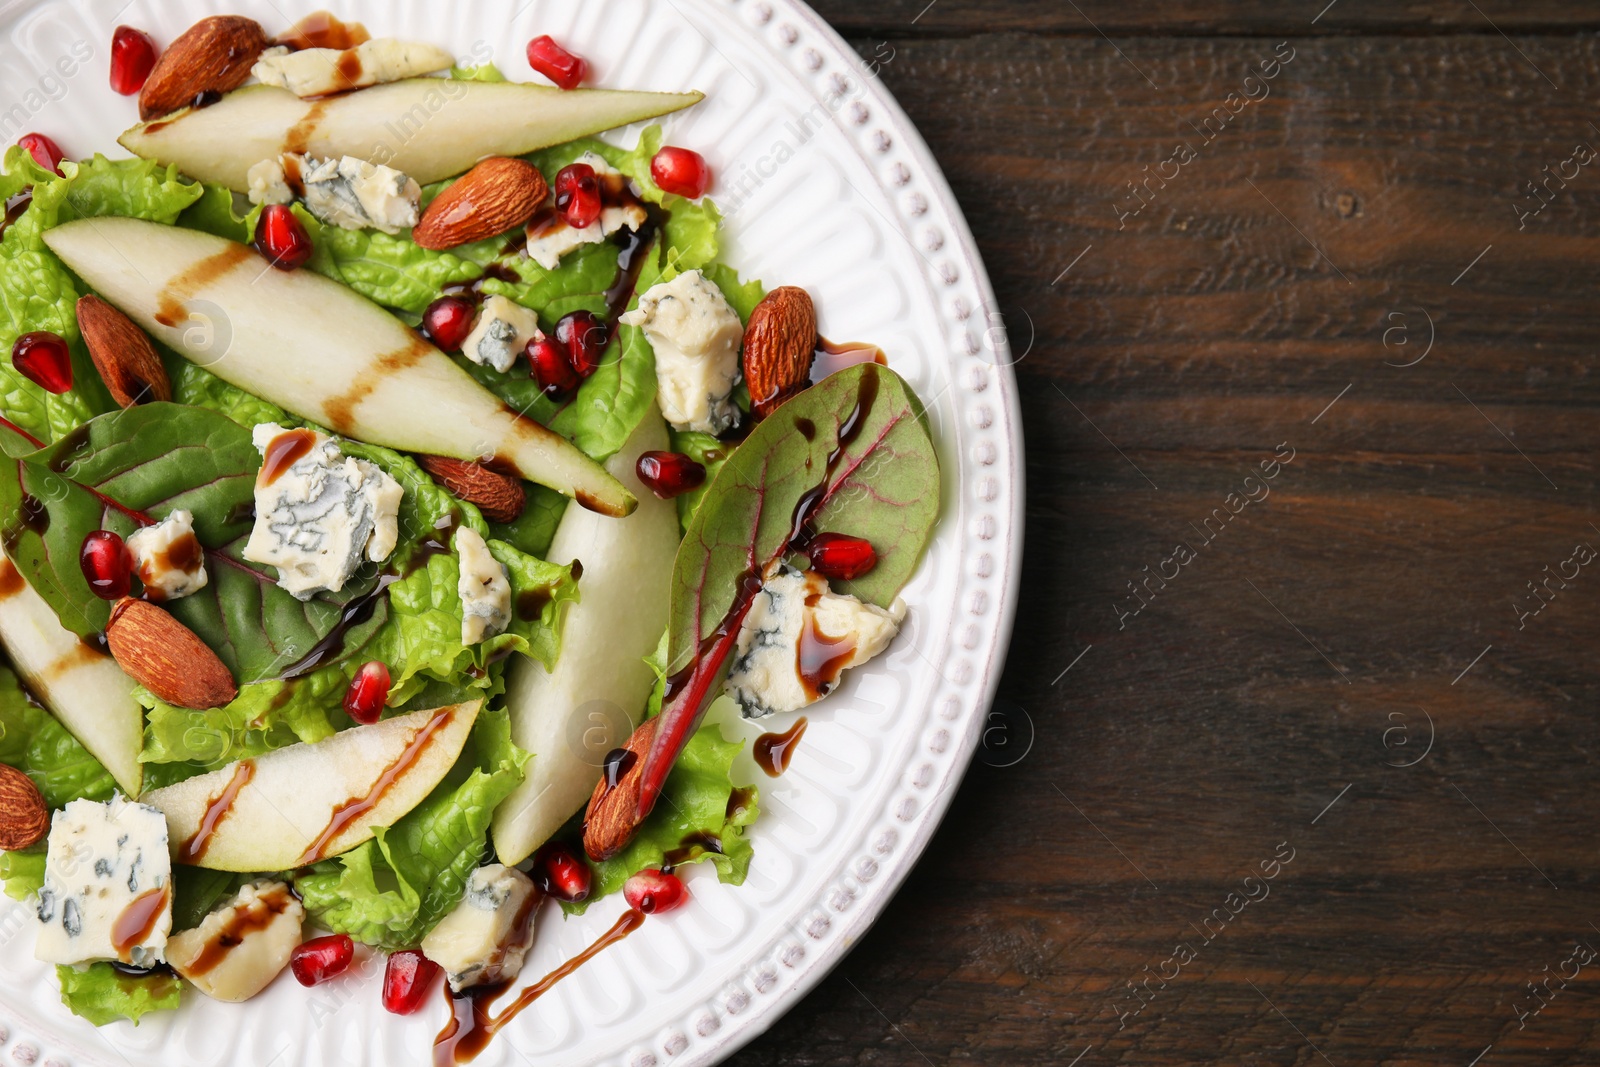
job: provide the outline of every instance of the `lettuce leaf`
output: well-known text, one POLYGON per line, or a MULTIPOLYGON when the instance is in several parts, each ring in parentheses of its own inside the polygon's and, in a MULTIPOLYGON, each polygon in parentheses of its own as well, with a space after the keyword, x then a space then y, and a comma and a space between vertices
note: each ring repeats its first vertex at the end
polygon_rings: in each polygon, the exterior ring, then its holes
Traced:
POLYGON ((487 851, 487 833, 493 809, 519 785, 530 756, 511 743, 508 713, 500 710, 481 712, 471 737, 476 758, 460 760, 450 776, 421 804, 390 828, 379 829, 375 838, 343 856, 316 864, 294 881, 312 919, 327 928, 388 951, 415 947, 432 927, 459 902, 466 879, 487 851))
POLYGON ((49 808, 56 809, 75 799, 107 800, 112 796, 116 785, 108 771, 47 711, 32 701, 11 669, 0 667, 0 762, 22 771, 36 784, 49 808))
POLYGON ((580 913, 591 903, 620 889, 634 872, 667 863, 669 852, 678 867, 708 859, 716 869, 720 881, 739 886, 746 879, 754 848, 743 832, 759 814, 759 793, 755 786, 734 788, 731 778, 732 763, 744 747, 743 741, 727 742, 714 722, 702 726, 686 745, 664 787, 659 803, 627 847, 612 859, 592 865, 593 881, 590 897, 579 904, 566 906, 569 912, 580 913))
POLYGON ((175 975, 161 973, 139 976, 122 973, 102 961, 82 970, 69 966, 57 966, 62 1002, 74 1013, 98 1026, 123 1018, 132 1020, 136 1025, 143 1016, 155 1011, 175 1010, 180 1006, 182 983, 175 975))
MULTIPOLYGON (((404 490, 399 516, 400 543, 389 567, 400 575, 373 611, 373 620, 352 629, 336 660, 304 676, 289 681, 271 678, 243 685, 234 701, 222 708, 198 711, 167 705, 142 687, 133 694, 148 711, 141 759, 152 769, 152 788, 294 743, 319 741, 353 725, 342 709, 342 698, 355 671, 365 662, 378 659, 389 665, 394 686, 389 703, 393 712, 451 703, 497 692, 501 671, 496 662, 515 651, 552 666, 559 651, 559 627, 567 605, 579 595, 570 568, 552 565, 511 544, 489 539, 491 552, 507 569, 514 605, 520 607, 507 631, 471 648, 461 644, 462 607, 457 589, 459 566, 454 553, 438 552, 437 540, 459 522, 490 538, 492 532, 476 508, 457 499, 427 476, 410 457, 379 447, 345 439, 340 445, 347 454, 373 462, 400 482, 404 490)), ((174 366, 176 393, 198 406, 221 411, 247 427, 278 417, 278 410, 184 360, 174 366)), ((555 520, 547 503, 528 529, 515 529, 523 541, 549 543, 555 520)))
POLYGON ((185 358, 163 351, 164 359, 173 389, 175 403, 207 408, 225 415, 247 429, 263 423, 276 423, 289 427, 301 425, 302 422, 270 402, 248 393, 185 358))
POLYGON ((504 542, 527 554, 542 558, 547 554, 558 526, 569 504, 568 498, 552 489, 532 483, 525 483, 527 501, 521 516, 510 524, 490 523, 494 538, 504 542))
POLYGON ((14 146, 5 153, 5 174, 0 176, 0 199, 10 199, 31 187, 32 202, 0 241, 0 348, 8 351, 20 334, 46 329, 63 337, 72 349, 75 387, 63 395, 50 394, 21 375, 8 362, 0 363, 0 407, 10 420, 42 439, 53 440, 93 416, 115 407, 87 353, 76 324, 75 303, 80 294, 74 276, 43 243, 42 233, 64 221, 113 215, 135 217, 171 225, 202 193, 201 186, 182 183, 175 167, 162 168, 150 160, 111 161, 100 155, 84 163, 63 162, 64 178, 40 167, 25 150, 14 146))
POLYGON ((46 853, 42 851, 34 852, 0 852, 0 879, 4 879, 4 890, 7 896, 19 901, 24 901, 38 893, 44 884, 46 853))

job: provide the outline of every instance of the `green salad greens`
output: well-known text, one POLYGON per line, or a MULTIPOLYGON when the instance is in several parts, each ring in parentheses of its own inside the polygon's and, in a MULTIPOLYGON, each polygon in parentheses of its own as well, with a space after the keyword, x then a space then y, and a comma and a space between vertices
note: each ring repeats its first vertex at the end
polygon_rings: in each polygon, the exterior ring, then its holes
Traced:
MULTIPOLYGON (((6 153, 0 200, 30 194, 33 202, 0 241, 0 341, 7 349, 24 332, 47 330, 65 338, 73 353, 74 388, 54 395, 0 362, 0 511, 12 514, 41 501, 49 521, 8 534, 6 550, 65 626, 89 639, 105 629, 110 606, 91 594, 76 556, 85 535, 100 528, 127 535, 180 509, 192 512, 212 582, 167 608, 214 650, 241 684, 234 701, 206 711, 175 707, 140 686, 147 791, 297 743, 320 741, 355 725, 341 704, 359 666, 377 659, 391 670, 390 714, 483 698, 488 701, 456 766, 419 806, 353 850, 290 875, 314 923, 384 950, 412 947, 459 901, 467 875, 487 858, 489 817, 539 755, 516 748, 501 700, 508 656, 527 656, 550 668, 560 655, 562 619, 583 589, 573 569, 542 560, 568 501, 553 491, 529 484, 525 511, 515 521, 490 523, 401 452, 341 439, 343 453, 372 463, 403 486, 399 542, 387 577, 371 566, 341 591, 300 602, 280 589, 270 569, 243 560, 260 454, 250 439, 257 424, 310 425, 162 348, 174 399, 119 412, 100 381, 78 329, 73 305, 88 290, 41 240, 48 229, 73 219, 124 215, 248 242, 259 214, 222 186, 199 184, 146 160, 65 162, 58 177, 16 147, 6 153), (459 558, 430 544, 440 527, 477 530, 508 577, 514 602, 534 595, 541 607, 480 644, 463 645, 459 558), (337 648, 303 669, 294 666, 363 599, 372 605, 337 648)), ((618 272, 618 246, 609 242, 581 247, 552 271, 506 251, 502 238, 438 253, 399 235, 328 227, 296 205, 317 250, 307 267, 352 288, 412 325, 446 287, 473 284, 536 311, 547 328, 575 309, 605 313, 605 292, 618 272)), ((626 853, 596 867, 592 902, 619 890, 632 870, 661 863, 687 834, 720 837, 725 849, 710 856, 723 880, 742 882, 752 852, 741 831, 755 817, 754 791, 734 788, 731 763, 742 747, 708 727, 692 743, 672 781, 672 818, 653 817, 626 853)), ((603 367, 567 402, 551 400, 520 366, 505 374, 462 360, 463 368, 513 408, 553 427, 598 461, 614 455, 655 404, 655 361, 641 330, 620 326, 603 367)), ((704 268, 746 320, 764 291, 717 262, 719 216, 710 201, 692 202, 664 194, 649 177, 661 131, 651 127, 631 151, 587 138, 529 156, 549 176, 587 151, 603 155, 666 213, 661 238, 639 277, 638 291, 685 270, 704 268)), ((0 667, 0 760, 28 774, 53 810, 78 797, 104 801, 116 791, 111 776, 5 667, 0 667)), ((168 975, 131 975, 98 963, 86 969, 60 968, 64 1003, 96 1024, 178 1006, 180 983, 168 975)), ((175 866, 174 930, 194 925, 247 877, 175 866)), ((0 856, 7 893, 28 900, 44 882, 44 843, 0 856)), ((481 81, 502 80, 488 68, 455 75, 481 81)))
MULTIPOLYGON (((674 905, 672 871, 699 862, 733 885, 748 877, 760 796, 719 718, 801 710, 890 644, 905 612, 896 599, 918 566, 941 507, 938 460, 921 402, 895 372, 871 363, 810 380, 815 311, 803 290, 768 291, 721 260, 721 214, 705 193, 704 163, 647 126, 627 149, 582 133, 627 127, 695 104, 700 93, 568 92, 510 84, 494 65, 450 68, 449 54, 417 46, 385 60, 403 69, 378 95, 293 84, 311 103, 290 129, 277 124, 296 105, 288 86, 178 95, 196 104, 129 129, 118 142, 149 159, 64 161, 57 172, 12 147, 0 171, 0 348, 0 566, 0 771, 34 816, 1 828, 0 881, 40 916, 36 956, 57 966, 62 1002, 95 1025, 178 1008, 186 983, 221 1001, 253 997, 285 968, 309 927, 389 953, 420 949, 449 973, 453 991, 515 977, 535 910, 548 893, 573 915, 619 892, 639 914, 674 905), (742 369, 768 393, 753 412, 742 369), (585 731, 604 720, 603 760, 585 731), (809 663, 807 643, 826 645, 827 663, 809 663), (396 118, 377 134, 375 106, 396 118)), ((253 69, 266 82, 303 57, 287 55, 253 69)))

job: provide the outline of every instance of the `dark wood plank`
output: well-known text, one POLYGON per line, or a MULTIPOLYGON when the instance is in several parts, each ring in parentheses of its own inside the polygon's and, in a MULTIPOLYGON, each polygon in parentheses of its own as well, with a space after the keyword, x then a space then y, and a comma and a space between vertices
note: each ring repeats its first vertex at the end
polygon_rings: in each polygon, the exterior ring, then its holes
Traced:
MULTIPOLYGON (((1596 487, 1600 173, 1590 164, 1520 231, 1514 207, 1527 182, 1600 134, 1587 125, 1600 71, 1600 42, 1572 36, 1294 39, 1295 58, 1206 145, 1193 130, 1273 47, 1263 39, 1137 39, 1121 46, 1079 35, 900 41, 883 75, 941 158, 977 235, 1019 349, 1030 483, 1022 607, 999 706, 1032 749, 982 752, 931 849, 874 933, 811 995, 734 1064, 1354 1064, 1559 1065, 1597 1062, 1597 960, 1539 1010, 1527 984, 1559 970, 1578 940, 1600 949, 1600 803, 1593 786, 1600 760, 1599 569, 1586 565, 1534 616, 1530 591, 1584 543, 1600 549, 1596 487), (1198 157, 1119 229, 1117 195, 1187 137, 1198 157), (1229 499, 1281 444, 1295 451, 1260 499, 1231 516, 1229 499), (1181 542, 1195 557, 1135 605, 1127 586, 1161 570, 1181 542), (1158 974, 1182 944, 1194 955, 1163 987, 1158 974), (1269 883, 1259 875, 1280 845, 1294 854, 1269 883), (1266 895, 1231 914, 1229 893, 1266 895)), ((1060 13, 1002 4, 992 28, 1060 13)))
POLYGON ((996 32, 1085 36, 1290 35, 1372 33, 1394 34, 1576 32, 1600 27, 1600 13, 1592 5, 1560 0, 1477 0, 1476 4, 1446 0, 1168 0, 1161 3, 1132 4, 1116 0, 1004 0, 876 0, 819 0, 811 5, 846 36, 893 38, 924 36, 968 36, 996 32))

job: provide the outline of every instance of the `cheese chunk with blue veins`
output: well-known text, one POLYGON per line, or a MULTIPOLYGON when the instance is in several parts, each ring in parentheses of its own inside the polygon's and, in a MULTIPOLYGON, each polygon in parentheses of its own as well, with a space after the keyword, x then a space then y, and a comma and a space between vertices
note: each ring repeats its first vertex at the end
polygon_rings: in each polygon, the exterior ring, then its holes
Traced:
POLYGON ((245 885, 232 898, 208 914, 197 927, 171 935, 166 946, 167 961, 182 976, 209 998, 227 1002, 244 1002, 262 991, 286 966, 294 949, 301 943, 304 909, 284 882, 261 882, 245 885))
POLYGON ((457 992, 470 987, 491 984, 514 977, 521 969, 533 935, 534 915, 541 898, 531 878, 517 870, 497 863, 477 868, 469 876, 461 902, 425 936, 420 947, 425 956, 445 969, 451 989, 457 992))
POLYGON ((813 571, 802 572, 785 568, 766 581, 754 600, 740 631, 726 689, 747 719, 800 710, 832 692, 845 669, 864 664, 885 650, 897 634, 906 610, 898 600, 889 611, 850 596, 831 592, 826 578, 813 571))
POLYGON ((398 170, 349 156, 324 159, 287 153, 275 160, 265 160, 248 171, 249 197, 255 204, 286 204, 299 195, 310 212, 322 222, 349 230, 376 229, 392 235, 415 226, 419 220, 421 188, 416 181, 398 170))
POLYGON ((115 961, 138 967, 151 967, 163 961, 171 925, 171 871, 166 818, 159 810, 118 797, 104 803, 81 799, 72 801, 54 815, 48 840, 44 881, 38 897, 37 914, 40 926, 34 955, 43 962, 63 964, 115 961))
POLYGON ((379 37, 349 49, 311 48, 294 51, 280 45, 262 52, 252 69, 252 75, 262 83, 288 89, 301 98, 319 96, 411 78, 450 69, 455 61, 451 54, 434 45, 379 37))
POLYGON ((696 269, 654 286, 640 298, 637 308, 620 317, 622 323, 642 328, 654 351, 659 388, 658 397, 662 414, 676 430, 720 435, 736 425, 741 413, 730 397, 740 378, 740 349, 745 331, 739 317, 717 286, 696 269))
POLYGON ((459 563, 458 593, 463 604, 462 643, 467 646, 475 645, 504 631, 511 618, 511 587, 504 567, 491 553, 483 537, 471 528, 463 526, 456 531, 454 541, 459 563))
POLYGON ((632 195, 622 195, 628 179, 597 154, 587 151, 575 161, 590 166, 603 188, 603 206, 598 220, 587 227, 577 228, 566 223, 560 214, 540 213, 527 229, 526 254, 546 270, 556 270, 565 255, 587 244, 600 244, 621 230, 637 231, 648 219, 646 208, 632 195))
POLYGON ((206 587, 209 579, 204 564, 204 552, 193 530, 193 514, 181 509, 173 512, 162 522, 139 530, 129 536, 125 545, 134 557, 134 568, 145 588, 146 596, 154 602, 166 602, 190 595, 206 587))
POLYGON ((486 298, 474 327, 463 344, 462 354, 475 363, 489 366, 502 373, 508 372, 529 343, 543 338, 536 313, 502 296, 494 295, 486 298))
POLYGON ((372 463, 344 455, 330 437, 308 429, 287 430, 275 424, 255 426, 252 440, 266 459, 255 487, 256 521, 243 553, 245 560, 277 567, 280 586, 303 601, 322 591, 340 591, 364 560, 383 563, 394 551, 398 538, 398 510, 404 493, 399 483, 372 463))

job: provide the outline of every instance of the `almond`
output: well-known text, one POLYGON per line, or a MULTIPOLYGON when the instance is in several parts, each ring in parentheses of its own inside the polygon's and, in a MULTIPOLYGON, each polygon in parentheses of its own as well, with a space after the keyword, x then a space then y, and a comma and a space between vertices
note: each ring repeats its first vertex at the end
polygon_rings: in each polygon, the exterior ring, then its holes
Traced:
POLYGON ((431 250, 445 250, 492 237, 526 224, 548 197, 546 180, 537 168, 522 160, 503 157, 492 157, 481 162, 432 201, 412 235, 416 244, 431 250))
POLYGON ((224 706, 237 697, 238 689, 227 667, 199 637, 164 609, 144 601, 124 597, 113 608, 106 634, 112 655, 122 670, 166 703, 180 707, 200 710, 224 706))
POLYGON ((478 507, 484 517, 494 522, 509 523, 520 517, 525 507, 526 495, 520 479, 499 473, 477 463, 433 455, 419 455, 418 460, 423 469, 456 496, 478 507))
POLYGON ((744 343, 744 372, 757 417, 764 418, 785 401, 807 387, 818 339, 817 317, 812 299, 803 288, 785 286, 774 290, 754 309, 747 327, 744 343))
POLYGON ((9 851, 27 848, 36 844, 47 835, 50 824, 50 812, 38 788, 26 774, 8 765, 0 765, 0 849, 9 851))
POLYGON ((193 105, 205 94, 222 94, 237 88, 247 80, 260 53, 272 43, 262 27, 252 19, 238 16, 215 16, 201 20, 174 41, 156 63, 140 95, 141 118, 148 120, 193 105))
POLYGON ((624 757, 623 772, 614 786, 604 778, 597 784, 589 802, 584 821, 584 847, 590 858, 598 862, 611 858, 621 851, 636 834, 641 820, 638 811, 644 766, 656 732, 659 719, 649 719, 639 726, 629 739, 625 747, 632 755, 631 759, 624 757))
POLYGON ((91 356, 113 398, 124 408, 152 401, 171 401, 172 393, 167 374, 150 340, 143 330, 119 310, 94 295, 84 295, 76 305, 77 321, 91 356))

